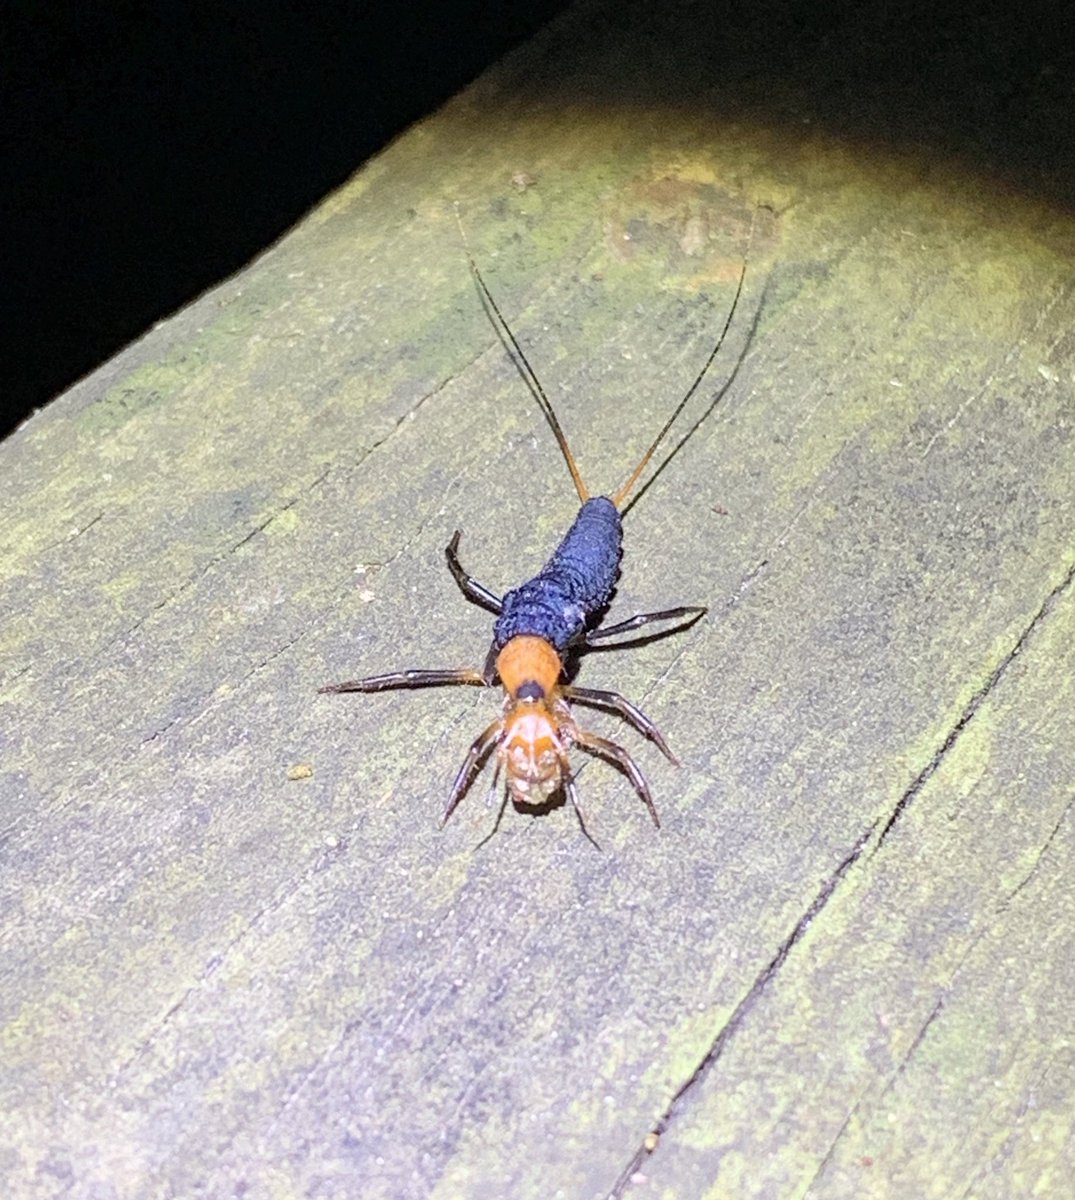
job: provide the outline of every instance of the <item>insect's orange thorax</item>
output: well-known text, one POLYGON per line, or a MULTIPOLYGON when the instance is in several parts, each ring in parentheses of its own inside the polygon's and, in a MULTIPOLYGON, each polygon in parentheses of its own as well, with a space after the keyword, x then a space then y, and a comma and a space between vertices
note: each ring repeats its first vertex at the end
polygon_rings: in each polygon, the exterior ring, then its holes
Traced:
POLYGON ((567 744, 560 730, 560 722, 566 707, 556 690, 562 667, 560 657, 550 643, 537 636, 518 636, 510 640, 501 650, 496 661, 497 670, 506 692, 504 728, 500 743, 500 753, 510 793, 517 803, 541 804, 560 788, 567 765, 567 744))
POLYGON ((542 638, 534 636, 518 636, 511 639, 498 654, 496 668, 505 689, 513 699, 526 684, 536 684, 544 697, 550 695, 556 684, 562 668, 561 660, 553 646, 542 638))

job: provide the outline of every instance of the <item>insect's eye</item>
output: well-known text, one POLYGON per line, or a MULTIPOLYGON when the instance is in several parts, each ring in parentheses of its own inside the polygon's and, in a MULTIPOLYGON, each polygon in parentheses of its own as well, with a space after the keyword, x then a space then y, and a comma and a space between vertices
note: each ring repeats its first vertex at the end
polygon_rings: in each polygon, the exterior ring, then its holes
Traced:
POLYGON ((548 799, 561 786, 561 769, 559 757, 553 749, 537 749, 520 745, 512 748, 507 765, 507 783, 513 798, 518 804, 539 804, 548 799))
POLYGON ((541 748, 525 743, 515 743, 509 749, 509 769, 513 775, 530 779, 534 781, 547 778, 556 773, 559 763, 558 755, 552 748, 541 748))
POLYGON ((547 778, 559 771, 559 758, 555 750, 548 744, 534 747, 532 762, 532 769, 536 778, 547 778))

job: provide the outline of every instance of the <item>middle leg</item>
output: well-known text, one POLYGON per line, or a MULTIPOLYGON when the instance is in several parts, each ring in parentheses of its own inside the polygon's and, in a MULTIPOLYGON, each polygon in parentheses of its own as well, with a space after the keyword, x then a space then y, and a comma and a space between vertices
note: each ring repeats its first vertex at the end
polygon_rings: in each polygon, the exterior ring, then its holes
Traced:
POLYGON ((597 707, 610 709, 624 718, 635 730, 654 742, 662 752, 673 764, 678 765, 678 761, 670 750, 656 725, 634 704, 618 693, 609 691, 566 685, 560 688, 561 693, 565 698, 597 707))
POLYGON ((630 755, 624 748, 609 740, 587 732, 578 731, 575 737, 575 744, 588 753, 610 761, 626 774, 639 796, 646 805, 656 827, 660 828, 660 820, 648 784, 642 772, 630 755))

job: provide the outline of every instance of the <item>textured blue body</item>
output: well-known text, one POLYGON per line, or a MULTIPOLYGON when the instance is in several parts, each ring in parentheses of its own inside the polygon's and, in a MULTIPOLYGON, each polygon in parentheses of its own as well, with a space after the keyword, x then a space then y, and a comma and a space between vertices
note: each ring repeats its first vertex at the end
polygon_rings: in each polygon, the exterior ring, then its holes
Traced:
POLYGON ((583 503, 574 522, 547 563, 535 577, 504 595, 500 614, 494 627, 494 647, 498 651, 515 636, 536 636, 550 642, 561 656, 571 641, 585 628, 589 618, 607 604, 615 586, 622 549, 622 522, 620 514, 610 499, 596 496, 583 503))

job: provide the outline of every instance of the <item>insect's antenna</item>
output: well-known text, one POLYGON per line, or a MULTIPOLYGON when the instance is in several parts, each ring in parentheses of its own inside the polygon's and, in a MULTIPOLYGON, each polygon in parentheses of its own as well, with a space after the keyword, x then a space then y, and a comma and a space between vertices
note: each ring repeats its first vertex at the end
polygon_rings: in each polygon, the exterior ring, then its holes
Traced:
POLYGON ((570 473, 580 500, 583 504, 588 500, 590 494, 582 479, 575 460, 551 403, 532 367, 490 292, 473 257, 459 213, 458 202, 454 209, 457 224, 469 266, 479 286, 482 296, 495 318, 494 326, 502 337, 506 337, 514 352, 516 364, 520 366, 524 378, 534 395, 556 438, 570 473))
POLYGON ((735 314, 744 284, 754 231, 755 218, 752 216, 746 251, 740 272, 735 294, 718 341, 691 385, 637 465, 622 486, 610 497, 618 510, 623 511, 624 503, 669 430, 702 383, 723 344, 735 314))

